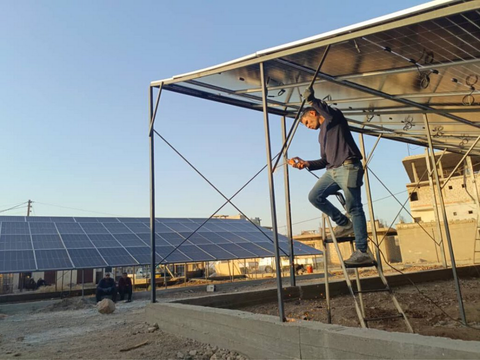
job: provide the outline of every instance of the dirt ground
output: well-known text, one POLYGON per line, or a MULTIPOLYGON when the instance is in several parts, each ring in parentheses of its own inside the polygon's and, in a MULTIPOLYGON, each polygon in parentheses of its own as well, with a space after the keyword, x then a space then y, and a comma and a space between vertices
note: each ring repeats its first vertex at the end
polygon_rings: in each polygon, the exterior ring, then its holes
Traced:
POLYGON ((94 304, 90 301, 83 301, 80 297, 63 300, 39 311, 0 317, 0 359, 18 358, 23 359, 171 359, 211 360, 219 359, 242 360, 247 358, 240 354, 169 334, 157 329, 151 324, 145 323, 144 310, 147 300, 141 300, 128 303, 118 302, 116 311, 112 314, 106 315, 99 314, 94 304), (140 347, 127 351, 121 351, 140 344, 140 347))
MULTIPOLYGON (((19 312, 9 315, 0 315, 0 359, 20 358, 29 359, 141 359, 238 360, 246 359, 244 355, 168 334, 145 322, 144 309, 149 300, 138 300, 138 296, 132 303, 118 302, 116 311, 108 316, 99 314, 92 299, 72 298, 54 302, 40 310, 19 312), (122 351, 135 346, 140 347, 127 351, 122 351)), ((412 286, 395 289, 398 300, 404 309, 416 333, 469 340, 480 340, 480 279, 474 278, 460 281, 470 329, 459 325, 456 294, 453 280, 417 285, 419 289, 439 305, 448 316, 435 306, 412 286)), ((285 312, 288 318, 326 322, 325 300, 301 300, 285 302, 285 312)), ((332 299, 332 323, 348 326, 359 327, 351 296, 340 296, 332 299)), ((365 294, 367 316, 374 317, 392 313, 393 306, 385 293, 365 294)), ((171 293, 159 291, 158 301, 207 295, 204 282, 200 281, 197 288, 180 286, 171 293)), ((263 283, 254 285, 249 282, 234 283, 219 289, 217 293, 238 292, 276 287, 276 279, 266 279, 263 283)), ((372 323, 370 327, 390 331, 406 331, 403 321, 396 319, 372 323)), ((278 316, 277 304, 272 303, 241 309, 247 311, 278 316)), ((322 279, 303 280, 299 278, 299 284, 319 283, 322 279)), ((407 269, 413 271, 424 270, 423 267, 407 269)))
MULTIPOLYGON (((480 279, 472 278, 460 281, 466 316, 469 327, 462 326, 460 322, 457 299, 454 284, 452 280, 417 285, 420 291, 428 296, 427 298, 421 295, 414 286, 408 286, 394 289, 395 295, 411 324, 415 333, 425 335, 446 337, 454 339, 473 340, 480 341, 480 279), (439 307, 435 306, 428 298, 435 302, 439 307)), ((290 301, 285 303, 285 314, 287 318, 322 322, 327 323, 326 300, 301 300, 290 301)), ((332 323, 352 327, 360 327, 352 296, 348 295, 331 298, 331 305, 332 323)), ((371 318, 398 314, 388 293, 369 293, 364 295, 364 303, 367 317, 371 318)), ((403 319, 389 319, 370 323, 368 327, 395 332, 408 332, 403 319)), ((276 304, 265 304, 243 308, 241 310, 256 313, 279 316, 276 304)))

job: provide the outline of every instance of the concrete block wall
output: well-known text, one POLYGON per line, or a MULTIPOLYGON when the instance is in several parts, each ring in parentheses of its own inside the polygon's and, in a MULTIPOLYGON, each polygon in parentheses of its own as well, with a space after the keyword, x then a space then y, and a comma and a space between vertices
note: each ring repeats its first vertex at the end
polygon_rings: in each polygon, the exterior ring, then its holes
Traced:
MULTIPOLYGON (((437 235, 437 227, 435 222, 429 222, 427 223, 421 223, 422 227, 417 224, 397 224, 397 229, 403 262, 407 263, 430 262, 441 262, 441 255, 439 247, 435 243, 429 236, 433 236, 438 244, 439 238, 437 235)), ((474 243, 477 223, 476 220, 461 220, 449 222, 449 227, 456 261, 472 261, 474 252, 474 243)), ((446 239, 444 245, 447 261, 450 261, 446 239)), ((442 232, 445 233, 443 225, 442 226, 442 232)))
POLYGON ((192 305, 169 303, 155 303, 146 306, 146 318, 149 323, 157 322, 164 331, 239 352, 253 359, 423 359, 480 359, 480 342, 456 340, 401 333, 393 333, 371 329, 360 329, 305 321, 281 322, 278 317, 248 313, 243 311, 201 307, 192 305))

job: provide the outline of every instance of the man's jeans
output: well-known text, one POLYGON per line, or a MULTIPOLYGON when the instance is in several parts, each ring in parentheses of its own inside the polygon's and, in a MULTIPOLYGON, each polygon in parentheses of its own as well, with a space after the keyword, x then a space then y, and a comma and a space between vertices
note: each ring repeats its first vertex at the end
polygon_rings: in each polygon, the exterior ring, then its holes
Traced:
POLYGON ((347 224, 348 218, 327 200, 328 196, 335 193, 341 189, 344 193, 346 202, 346 211, 350 214, 355 235, 355 243, 357 250, 365 252, 367 249, 367 237, 366 220, 361 200, 361 188, 364 171, 361 162, 359 161, 355 163, 343 165, 337 168, 328 169, 311 190, 309 194, 309 201, 317 208, 327 215, 338 225, 342 226, 347 224))

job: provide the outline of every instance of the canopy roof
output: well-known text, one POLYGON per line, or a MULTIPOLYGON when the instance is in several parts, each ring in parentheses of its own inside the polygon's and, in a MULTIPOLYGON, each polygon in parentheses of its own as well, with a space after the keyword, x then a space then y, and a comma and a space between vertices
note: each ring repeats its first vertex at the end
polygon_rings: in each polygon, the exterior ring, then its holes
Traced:
MULTIPOLYGON (((309 83, 328 45, 329 50, 314 87, 316 96, 341 109, 349 121, 350 128, 354 131, 424 146, 429 146, 423 118, 427 115, 434 147, 455 152, 464 152, 472 146, 480 133, 480 1, 456 1, 438 0, 376 19, 263 51, 213 67, 152 82, 151 86, 227 104, 262 111, 262 89, 259 63, 263 62, 267 81, 269 113, 295 117, 302 100, 300 95, 309 83)), ((480 143, 472 149, 472 154, 480 155, 480 143)))

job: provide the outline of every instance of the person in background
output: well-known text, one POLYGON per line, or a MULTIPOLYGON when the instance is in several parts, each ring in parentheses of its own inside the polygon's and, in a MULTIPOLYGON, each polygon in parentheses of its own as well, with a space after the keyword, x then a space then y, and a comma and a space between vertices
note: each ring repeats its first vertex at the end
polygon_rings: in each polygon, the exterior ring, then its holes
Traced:
POLYGON ((127 295, 127 302, 131 302, 132 300, 132 289, 133 291, 132 281, 130 277, 129 278, 127 272, 124 272, 118 283, 118 287, 120 295, 120 300, 124 300, 125 296, 126 293, 127 295))
POLYGON ((110 278, 110 273, 105 273, 105 276, 99 283, 96 290, 96 301, 98 302, 102 300, 102 297, 106 296, 110 296, 112 297, 112 301, 116 302, 117 291, 114 279, 110 278))
POLYGON ((305 108, 300 118, 303 125, 312 130, 319 130, 320 159, 306 161, 298 157, 290 159, 288 163, 298 169, 318 170, 326 168, 326 172, 320 178, 309 193, 309 200, 313 205, 331 218, 337 225, 334 232, 337 239, 354 233, 356 250, 344 263, 348 265, 368 265, 373 263, 374 259, 367 246, 367 233, 366 220, 361 199, 361 189, 364 171, 361 161, 362 156, 352 136, 346 119, 341 111, 331 107, 325 102, 315 98, 313 89, 309 87, 305 90, 303 97, 310 106, 305 108), (346 202, 346 209, 351 219, 336 208, 326 197, 343 189, 346 202))

